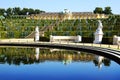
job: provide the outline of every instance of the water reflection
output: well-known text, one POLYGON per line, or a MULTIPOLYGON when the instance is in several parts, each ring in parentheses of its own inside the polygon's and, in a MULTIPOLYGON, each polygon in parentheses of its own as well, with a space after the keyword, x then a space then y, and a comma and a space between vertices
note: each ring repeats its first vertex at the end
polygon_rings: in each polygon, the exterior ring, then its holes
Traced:
POLYGON ((39 48, 35 48, 36 55, 35 53, 36 60, 39 60, 39 51, 40 53, 39 48))
POLYGON ((64 64, 66 65, 69 64, 72 62, 72 55, 64 55, 63 65, 64 64))
POLYGON ((12 64, 16 65, 25 64, 23 65, 37 63, 42 63, 46 61, 55 61, 63 63, 65 65, 72 64, 70 63, 77 62, 92 62, 96 65, 94 66, 98 66, 98 68, 102 68, 103 64, 105 65, 103 66, 110 66, 110 62, 111 64, 110 60, 101 56, 96 55, 89 53, 84 52, 72 51, 68 50, 54 49, 37 48, 23 48, 11 47, 7 47, 5 48, 1 47, 0 50, 0 64, 4 64, 6 63, 10 65, 12 64))
POLYGON ((102 63, 104 59, 104 57, 102 56, 97 56, 96 54, 95 59, 96 61, 99 69, 102 68, 102 63))
POLYGON ((97 65, 99 69, 101 69, 104 63, 105 66, 110 66, 110 62, 111 63, 109 59, 105 58, 102 56, 95 55, 95 60, 93 60, 93 61, 96 67, 97 65))

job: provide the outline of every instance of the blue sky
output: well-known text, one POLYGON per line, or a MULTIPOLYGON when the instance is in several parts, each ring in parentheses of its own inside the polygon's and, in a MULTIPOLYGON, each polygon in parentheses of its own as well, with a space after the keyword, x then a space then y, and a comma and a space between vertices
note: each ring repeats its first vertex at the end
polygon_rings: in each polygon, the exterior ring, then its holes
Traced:
POLYGON ((115 14, 120 14, 120 10, 119 3, 120 5, 120 0, 1 0, 0 3, 0 8, 16 7, 25 8, 23 7, 30 8, 39 9, 43 10, 47 12, 59 12, 65 10, 63 9, 68 9, 73 12, 73 11, 76 12, 90 12, 88 11, 92 12, 95 8, 96 7, 102 7, 104 10, 104 7, 109 6, 112 8, 112 12, 115 14))

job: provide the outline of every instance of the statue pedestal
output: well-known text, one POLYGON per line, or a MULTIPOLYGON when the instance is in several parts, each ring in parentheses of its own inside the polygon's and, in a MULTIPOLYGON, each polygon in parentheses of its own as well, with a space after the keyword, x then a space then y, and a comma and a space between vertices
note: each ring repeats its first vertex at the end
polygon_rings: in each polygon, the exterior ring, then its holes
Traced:
POLYGON ((103 34, 95 34, 95 39, 93 43, 100 44, 102 42, 103 34))

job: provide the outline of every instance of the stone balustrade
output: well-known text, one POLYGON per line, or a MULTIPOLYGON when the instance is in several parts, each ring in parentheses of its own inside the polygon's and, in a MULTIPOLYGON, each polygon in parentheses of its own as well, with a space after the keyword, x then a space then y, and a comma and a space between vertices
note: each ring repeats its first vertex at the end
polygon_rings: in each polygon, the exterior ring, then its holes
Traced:
POLYGON ((76 36, 54 36, 50 35, 50 42, 81 42, 82 39, 80 35, 76 36))

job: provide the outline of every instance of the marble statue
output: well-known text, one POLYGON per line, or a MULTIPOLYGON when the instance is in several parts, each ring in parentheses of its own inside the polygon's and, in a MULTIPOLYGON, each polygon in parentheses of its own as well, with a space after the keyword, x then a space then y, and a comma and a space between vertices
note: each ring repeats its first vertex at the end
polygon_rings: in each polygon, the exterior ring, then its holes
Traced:
POLYGON ((100 44, 102 42, 103 34, 102 28, 103 28, 102 22, 99 20, 98 21, 98 27, 95 33, 94 32, 95 37, 95 41, 94 39, 93 43, 100 44))
POLYGON ((35 31, 35 42, 39 41, 39 28, 40 27, 36 26, 35 31))

